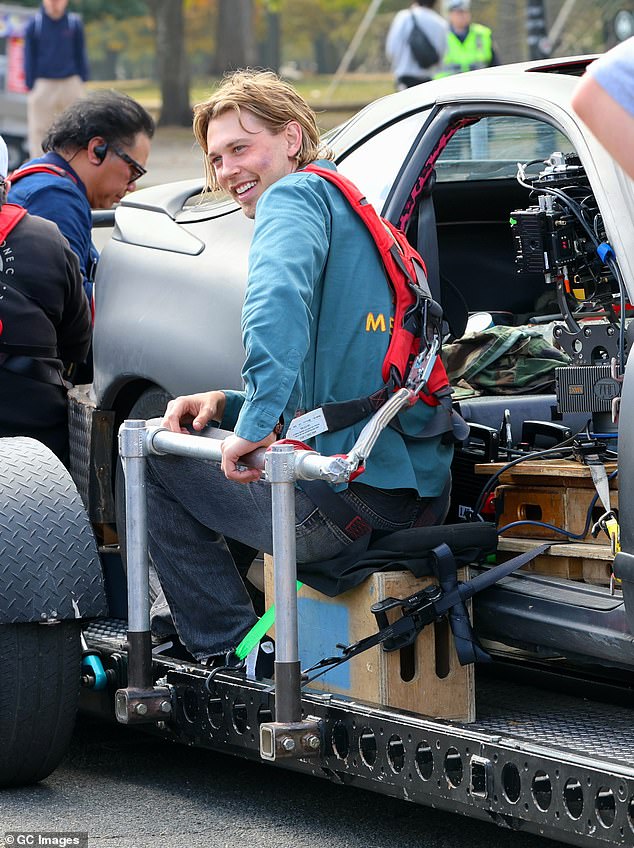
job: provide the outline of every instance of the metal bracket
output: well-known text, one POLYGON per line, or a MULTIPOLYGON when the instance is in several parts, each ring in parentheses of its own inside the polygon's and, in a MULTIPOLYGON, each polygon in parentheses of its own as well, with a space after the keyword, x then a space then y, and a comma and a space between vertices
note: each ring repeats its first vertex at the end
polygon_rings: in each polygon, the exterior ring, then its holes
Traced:
POLYGON ((487 799, 492 791, 493 779, 493 772, 492 763, 489 759, 475 755, 470 758, 470 783, 469 790, 471 795, 478 798, 487 799))
POLYGON ((170 687, 155 687, 147 689, 129 687, 117 690, 115 697, 115 713, 118 722, 125 724, 137 724, 164 721, 172 715, 171 691, 170 687))
POLYGON ((322 754, 323 744, 323 723, 319 718, 307 717, 304 721, 288 723, 280 722, 268 722, 260 725, 260 755, 263 760, 274 762, 280 759, 287 758, 303 759, 307 757, 314 757, 322 754))

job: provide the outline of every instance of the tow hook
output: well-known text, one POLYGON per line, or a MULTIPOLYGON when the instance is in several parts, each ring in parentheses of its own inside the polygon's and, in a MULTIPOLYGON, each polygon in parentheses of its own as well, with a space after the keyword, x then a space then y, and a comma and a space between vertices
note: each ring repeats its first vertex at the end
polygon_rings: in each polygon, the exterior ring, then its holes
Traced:
POLYGON ((323 724, 321 720, 310 716, 303 721, 286 723, 282 722, 271 722, 263 723, 260 727, 260 754, 262 759, 268 761, 274 761, 284 758, 302 759, 321 755, 323 746, 323 724))

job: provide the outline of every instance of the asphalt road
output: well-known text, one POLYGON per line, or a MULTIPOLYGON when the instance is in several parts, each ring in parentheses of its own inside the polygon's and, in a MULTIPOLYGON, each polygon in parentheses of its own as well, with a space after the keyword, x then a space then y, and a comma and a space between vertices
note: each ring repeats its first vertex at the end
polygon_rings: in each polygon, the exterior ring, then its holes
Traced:
POLYGON ((45 781, 34 787, 3 792, 0 798, 0 843, 6 831, 88 832, 90 847, 116 845, 120 848, 173 848, 205 846, 212 848, 270 848, 440 848, 551 848, 558 844, 533 836, 500 830, 495 825, 437 811, 254 762, 164 742, 125 727, 104 725, 84 718, 79 722, 67 760, 45 781))

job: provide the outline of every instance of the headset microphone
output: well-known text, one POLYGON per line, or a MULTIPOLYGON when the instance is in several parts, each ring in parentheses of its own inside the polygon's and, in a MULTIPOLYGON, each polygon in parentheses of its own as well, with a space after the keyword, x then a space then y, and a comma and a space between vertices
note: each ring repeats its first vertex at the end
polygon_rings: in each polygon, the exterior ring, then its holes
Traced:
POLYGON ((106 156, 108 149, 108 143, 101 143, 103 144, 96 145, 93 149, 95 155, 99 160, 99 165, 103 162, 106 156))

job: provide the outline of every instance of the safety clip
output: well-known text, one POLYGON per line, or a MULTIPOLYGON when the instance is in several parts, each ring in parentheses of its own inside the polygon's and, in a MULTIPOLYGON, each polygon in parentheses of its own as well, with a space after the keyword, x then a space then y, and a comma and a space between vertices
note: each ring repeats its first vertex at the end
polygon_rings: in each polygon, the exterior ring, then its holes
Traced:
POLYGON ((595 523, 592 527, 591 532, 593 539, 597 537, 600 530, 604 530, 610 541, 611 551, 612 555, 616 555, 621 550, 620 541, 620 530, 618 522, 614 512, 610 510, 602 515, 595 523))

